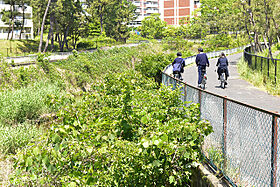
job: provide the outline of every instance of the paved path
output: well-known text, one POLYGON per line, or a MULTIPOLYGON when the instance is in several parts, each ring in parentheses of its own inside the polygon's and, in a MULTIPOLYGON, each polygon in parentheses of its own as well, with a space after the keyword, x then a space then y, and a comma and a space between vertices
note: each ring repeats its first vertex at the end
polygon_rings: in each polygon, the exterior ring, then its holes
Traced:
MULTIPOLYGON (((35 54, 27 56, 11 57, 7 57, 6 60, 9 63, 13 62, 11 61, 13 60, 15 64, 22 64, 27 63, 28 66, 30 64, 28 63, 33 63, 36 61, 37 55, 35 54)), ((68 58, 72 53, 73 52, 56 52, 58 53, 54 53, 49 56, 50 61, 64 60, 68 58)), ((116 47, 130 47, 139 45, 139 43, 133 43, 129 44, 126 44, 109 47, 102 47, 99 49, 107 50, 116 47)), ((95 49, 91 50, 87 50, 80 53, 84 53, 86 52, 91 53, 97 50, 95 49)))
MULTIPOLYGON (((207 70, 208 82, 207 80, 206 90, 217 94, 222 96, 226 96, 229 98, 261 108, 267 110, 274 112, 280 112, 280 97, 273 96, 255 87, 251 84, 241 79, 237 70, 237 64, 242 56, 242 52, 237 54, 227 56, 229 63, 229 72, 230 76, 228 79, 228 87, 225 89, 220 88, 220 83, 217 78, 217 73, 215 72, 216 66, 217 58, 210 60, 210 66, 207 70)), ((197 68, 194 64, 193 66, 186 68, 183 75, 183 81, 193 86, 197 86, 197 79, 198 75, 197 68)))

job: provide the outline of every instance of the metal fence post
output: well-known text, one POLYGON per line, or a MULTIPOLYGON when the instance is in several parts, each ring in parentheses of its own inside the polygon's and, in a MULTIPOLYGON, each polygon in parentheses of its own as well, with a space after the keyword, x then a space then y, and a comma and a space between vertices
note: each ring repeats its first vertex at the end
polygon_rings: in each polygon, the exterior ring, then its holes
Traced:
POLYGON ((187 100, 187 86, 188 85, 184 84, 184 98, 185 106, 187 106, 186 102, 187 100))
POLYGON ((227 158, 226 154, 227 150, 227 99, 228 98, 224 97, 223 102, 223 150, 224 164, 223 162, 224 166, 223 166, 224 168, 222 169, 226 170, 227 166, 227 161, 226 156, 227 158))
POLYGON ((261 71, 262 73, 263 62, 263 58, 261 58, 261 71))
POLYGON ((201 117, 201 90, 199 90, 198 98, 199 102, 199 107, 200 115, 201 117))
POLYGON ((258 56, 255 56, 255 69, 257 69, 257 62, 258 56))
POLYGON ((278 129, 277 116, 273 115, 272 122, 272 132, 271 153, 271 169, 272 167, 271 174, 271 187, 276 187, 277 185, 277 155, 278 149, 277 151, 278 143, 278 129))
POLYGON ((267 69, 268 79, 269 77, 269 58, 267 58, 267 62, 268 70, 267 69))
POLYGON ((277 82, 277 60, 274 60, 275 64, 275 85, 277 82))

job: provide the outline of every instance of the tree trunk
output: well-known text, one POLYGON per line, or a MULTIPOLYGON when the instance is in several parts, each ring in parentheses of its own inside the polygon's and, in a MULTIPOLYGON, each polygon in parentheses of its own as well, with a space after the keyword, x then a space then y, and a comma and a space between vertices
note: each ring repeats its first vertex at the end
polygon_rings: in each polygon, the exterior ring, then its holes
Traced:
POLYGON ((100 19, 100 24, 101 30, 100 31, 102 35, 103 29, 103 18, 102 7, 103 6, 99 5, 100 19))
POLYGON ((50 4, 51 0, 48 0, 48 2, 43 18, 41 28, 40 42, 39 45, 38 52, 41 53, 42 44, 43 38, 43 33, 45 21, 47 14, 50 4))
MULTIPOLYGON (((37 36, 41 35, 40 34, 40 27, 38 27, 37 32, 37 36)), ((37 25, 40 25, 40 21, 39 19, 39 24, 37 25)))
POLYGON ((11 37, 11 41, 13 39, 14 27, 15 16, 14 13, 15 7, 13 4, 12 9, 11 15, 12 19, 12 26, 11 37))
POLYGON ((279 30, 279 26, 273 17, 272 18, 274 25, 275 28, 277 33, 276 36, 277 34, 277 41, 279 44, 280 40, 279 37, 280 35, 279 30))
POLYGON ((243 5, 243 11, 244 9, 243 13, 244 21, 247 34, 248 35, 251 46, 253 46, 252 41, 252 37, 251 37, 249 29, 248 30, 247 19, 246 21, 247 16, 245 11, 246 11, 245 5, 243 5))
POLYGON ((68 25, 64 34, 64 41, 66 45, 67 50, 69 50, 68 42, 67 38, 69 31, 69 25, 68 25))
POLYGON ((50 27, 48 35, 47 41, 45 45, 44 51, 42 52, 46 52, 49 42, 50 38, 52 42, 52 44, 51 48, 52 47, 51 51, 53 51, 53 32, 54 18, 54 12, 52 11, 50 15, 50 27))
POLYGON ((268 17, 269 11, 268 13, 269 6, 266 2, 266 0, 264 0, 265 11, 266 17, 266 26, 265 24, 266 30, 266 35, 268 40, 268 44, 269 54, 272 60, 273 58, 273 56, 271 48, 272 44, 272 38, 269 37, 270 29, 270 18, 268 17))
POLYGON ((23 15, 21 28, 20 33, 19 39, 21 39, 22 33, 24 27, 25 17, 25 6, 23 1, 22 0, 22 5, 23 15))

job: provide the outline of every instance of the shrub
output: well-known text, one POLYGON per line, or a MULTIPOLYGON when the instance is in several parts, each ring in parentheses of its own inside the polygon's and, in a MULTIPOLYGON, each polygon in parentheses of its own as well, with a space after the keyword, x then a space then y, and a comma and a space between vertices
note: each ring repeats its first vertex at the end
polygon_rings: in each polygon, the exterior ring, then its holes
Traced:
POLYGON ((59 113, 59 122, 54 124, 47 137, 29 149, 24 149, 16 155, 16 172, 12 179, 12 185, 56 186, 73 185, 84 186, 88 185, 99 186, 124 186, 131 184, 138 186, 173 186, 177 185, 182 186, 187 185, 191 172, 192 167, 200 157, 199 151, 204 137, 212 131, 211 126, 204 122, 199 120, 199 110, 197 104, 186 108, 179 98, 181 93, 179 89, 173 91, 166 87, 156 88, 156 84, 138 73, 131 70, 123 73, 109 75, 105 78, 105 82, 93 87, 93 92, 84 95, 82 102, 64 106, 59 113))
POLYGON ((83 39, 78 42, 77 47, 79 49, 91 49, 105 46, 110 45, 116 43, 116 40, 113 39, 108 37, 103 36, 99 36, 101 37, 93 38, 83 39))

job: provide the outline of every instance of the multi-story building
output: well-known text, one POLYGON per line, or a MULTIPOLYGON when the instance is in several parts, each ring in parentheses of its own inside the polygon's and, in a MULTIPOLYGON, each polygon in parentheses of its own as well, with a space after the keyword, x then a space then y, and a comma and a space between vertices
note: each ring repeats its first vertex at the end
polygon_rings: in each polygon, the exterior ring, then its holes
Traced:
POLYGON ((200 5, 200 1, 198 0, 160 0, 160 6, 159 4, 160 9, 161 19, 167 22, 168 25, 179 25, 181 19, 192 17, 193 15, 194 10, 198 8, 200 5))
MULTIPOLYGON (((21 38, 24 39, 33 39, 33 31, 32 12, 32 7, 28 6, 27 5, 24 11, 25 20, 24 21, 24 27, 23 29, 21 38)), ((7 39, 7 38, 9 31, 9 24, 4 23, 2 20, 1 18, 0 20, 0 39, 7 39)), ((15 11, 19 13, 19 15, 15 17, 15 22, 22 22, 22 18, 23 10, 20 6, 16 5, 15 7, 15 11)), ((3 10, 10 10, 10 5, 3 2, 3 0, 0 0, 0 12, 3 10)), ((19 39, 20 37, 20 28, 16 28, 15 26, 13 33, 13 39, 19 39)), ((11 30, 9 36, 10 38, 11 36, 11 30)), ((0 15, 0 19, 1 17, 2 19, 2 15, 0 15)))
POLYGON ((161 0, 129 0, 137 7, 136 11, 137 19, 129 24, 131 25, 129 26, 134 26, 136 27, 141 25, 141 22, 145 17, 150 15, 154 13, 159 13, 159 1, 161 0))

